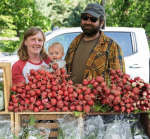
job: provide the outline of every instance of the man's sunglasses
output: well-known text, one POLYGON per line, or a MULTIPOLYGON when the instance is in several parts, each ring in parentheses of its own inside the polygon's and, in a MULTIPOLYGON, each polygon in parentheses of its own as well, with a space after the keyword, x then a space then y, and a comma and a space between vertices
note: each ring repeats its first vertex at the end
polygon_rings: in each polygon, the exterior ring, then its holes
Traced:
POLYGON ((85 22, 86 21, 90 18, 90 21, 94 23, 96 22, 98 18, 94 17, 90 17, 86 15, 84 14, 81 15, 81 20, 82 18, 85 22))

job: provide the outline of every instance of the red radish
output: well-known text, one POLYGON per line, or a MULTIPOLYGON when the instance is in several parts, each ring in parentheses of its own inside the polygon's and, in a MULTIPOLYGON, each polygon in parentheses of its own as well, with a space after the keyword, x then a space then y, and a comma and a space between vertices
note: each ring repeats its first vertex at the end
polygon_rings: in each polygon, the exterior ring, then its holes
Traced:
POLYGON ((130 109, 126 109, 126 111, 129 115, 131 112, 131 110, 130 109))
POLYGON ((14 108, 14 112, 17 112, 18 110, 18 108, 14 108))
POLYGON ((18 98, 13 98, 12 101, 14 103, 18 103, 19 99, 18 101, 18 98))
POLYGON ((65 105, 62 109, 62 111, 67 112, 68 111, 68 107, 66 106, 65 105))
POLYGON ((15 108, 12 106, 8 106, 8 110, 11 111, 15 108))
POLYGON ((13 104, 14 107, 18 107, 19 105, 17 102, 13 104))
POLYGON ((21 100, 20 103, 21 105, 25 105, 25 101, 23 100, 21 100))
POLYGON ((34 112, 39 112, 39 108, 38 107, 34 107, 34 112))
POLYGON ((59 95, 55 98, 58 100, 62 100, 62 96, 60 95, 59 95))
POLYGON ((69 106, 70 103, 68 101, 64 101, 64 104, 65 106, 69 106))
POLYGON ((26 93, 21 93, 20 96, 20 98, 24 99, 26 97, 26 93))
POLYGON ((34 97, 30 97, 30 103, 33 104, 35 103, 36 99, 34 97))
POLYGON ((39 107, 38 107, 40 111, 44 109, 44 106, 43 105, 39 105, 39 107))
POLYGON ((116 74, 116 71, 112 69, 110 71, 111 76, 112 75, 116 74))
POLYGON ((91 79, 89 83, 93 85, 96 81, 94 78, 92 79, 91 79))
POLYGON ((42 92, 41 96, 42 98, 43 99, 48 97, 48 93, 46 92, 42 92))
POLYGON ((59 67, 58 62, 57 64, 56 62, 52 64, 52 68, 53 70, 57 70, 59 67))
POLYGON ((91 106, 92 105, 94 105, 94 101, 92 99, 86 102, 91 106))
POLYGON ((132 105, 130 108, 131 111, 134 111, 134 107, 132 105))
POLYGON ((73 88, 69 87, 68 88, 67 90, 69 94, 72 94, 73 92, 73 88))
POLYGON ((34 104, 30 104, 29 106, 29 110, 33 110, 34 108, 34 104))
POLYGON ((20 105, 18 108, 19 111, 23 111, 24 110, 24 106, 20 105))
POLYGON ((83 93, 82 92, 82 90, 78 88, 77 90, 76 88, 76 92, 79 94, 83 93))
POLYGON ((36 70, 32 69, 30 71, 30 75, 34 75, 35 71, 36 70))
POLYGON ((102 76, 98 76, 94 79, 99 83, 100 83, 104 81, 104 78, 102 76))
POLYGON ((121 112, 125 112, 126 110, 127 109, 123 106, 120 108, 121 112))
POLYGON ((63 108, 64 104, 65 103, 61 100, 60 99, 57 103, 57 107, 59 108, 63 108))
POLYGON ((30 91, 31 87, 28 85, 26 85, 25 89, 27 90, 25 91, 30 91))
POLYGON ((87 79, 83 79, 82 83, 85 87, 86 86, 89 84, 89 80, 87 79))
POLYGON ((140 89, 138 87, 134 87, 132 90, 133 93, 138 94, 140 93, 140 89))
POLYGON ((21 88, 17 88, 17 92, 21 94, 23 91, 23 89, 21 88))
POLYGON ((84 99, 87 101, 91 100, 91 96, 87 94, 85 96, 84 94, 84 99))
POLYGON ((66 70, 65 69, 61 67, 60 69, 62 74, 66 73, 66 70))
POLYGON ((103 82, 101 82, 100 86, 103 87, 107 84, 106 83, 104 80, 103 82))
POLYGON ((36 95, 40 96, 41 92, 39 89, 36 89, 35 92, 36 95))
POLYGON ((69 101, 69 97, 67 96, 65 97, 64 98, 65 101, 69 101))
POLYGON ((55 108, 56 112, 60 112, 62 110, 60 108, 56 107, 56 110, 55 108))
POLYGON ((124 85, 127 84, 127 80, 124 78, 123 77, 122 82, 124 85))
POLYGON ((69 108, 71 111, 75 111, 76 107, 75 105, 71 104, 69 108))
POLYGON ((38 80, 41 80, 41 76, 38 74, 34 77, 38 80))
POLYGON ((51 104, 54 105, 58 104, 57 103, 57 100, 54 98, 51 99, 51 104))
POLYGON ((84 105, 83 108, 83 110, 86 112, 84 113, 89 113, 91 109, 92 108, 88 105, 84 105))
POLYGON ((17 87, 15 85, 11 87, 11 91, 17 92, 15 91, 17 91, 17 87))
POLYGON ((33 96, 31 97, 35 96, 35 91, 33 90, 30 91, 30 96, 33 96))
POLYGON ((80 112, 82 111, 82 106, 80 105, 76 105, 76 110, 80 112))
POLYGON ((114 105, 113 107, 115 111, 119 112, 120 111, 120 107, 118 105, 114 105))
POLYGON ((46 103, 45 105, 47 109, 49 109, 53 106, 49 103, 46 103))
POLYGON ((93 83, 93 87, 96 88, 99 84, 100 83, 97 82, 93 83))
POLYGON ((38 100, 34 103, 38 106, 42 105, 41 104, 41 101, 39 100, 38 100))
POLYGON ((128 103, 125 105, 128 110, 131 106, 131 105, 132 104, 128 103))

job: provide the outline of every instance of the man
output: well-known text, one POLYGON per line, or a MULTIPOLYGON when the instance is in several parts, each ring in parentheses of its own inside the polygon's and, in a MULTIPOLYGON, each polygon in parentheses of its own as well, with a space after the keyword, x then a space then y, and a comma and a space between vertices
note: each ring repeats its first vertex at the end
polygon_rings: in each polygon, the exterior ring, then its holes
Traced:
POLYGON ((84 11, 81 14, 81 27, 83 31, 83 33, 82 33, 75 38, 72 42, 69 47, 65 58, 67 65, 66 65, 68 72, 71 72, 71 78, 73 79, 74 83, 74 84, 81 83, 83 79, 88 77, 93 78, 97 76, 104 76, 106 81, 108 78, 110 68, 111 69, 121 69, 124 73, 125 71, 125 67, 123 55, 121 47, 113 40, 105 35, 100 29, 103 29, 104 27, 105 22, 104 18, 105 14, 104 8, 100 5, 95 3, 90 3, 92 4, 88 4, 84 11))

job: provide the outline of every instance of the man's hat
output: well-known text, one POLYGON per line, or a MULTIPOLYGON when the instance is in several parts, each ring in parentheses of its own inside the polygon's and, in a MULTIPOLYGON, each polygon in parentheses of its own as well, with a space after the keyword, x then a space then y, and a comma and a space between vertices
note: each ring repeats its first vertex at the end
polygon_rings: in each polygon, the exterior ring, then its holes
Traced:
POLYGON ((81 14, 86 13, 91 15, 97 18, 98 18, 102 15, 104 18, 105 12, 104 8, 100 5, 95 3, 90 3, 90 5, 89 3, 85 9, 81 14))

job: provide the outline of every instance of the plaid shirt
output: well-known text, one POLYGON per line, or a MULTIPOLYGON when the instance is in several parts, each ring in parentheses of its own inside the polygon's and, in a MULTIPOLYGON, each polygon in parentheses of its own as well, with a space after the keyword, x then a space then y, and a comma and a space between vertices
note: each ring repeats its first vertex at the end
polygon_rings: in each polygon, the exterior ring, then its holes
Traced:
MULTIPOLYGON (((120 48, 119 44, 112 39, 108 37, 101 31, 100 30, 100 34, 101 34, 98 42, 94 47, 91 52, 91 54, 86 64, 86 67, 84 72, 83 79, 87 77, 94 78, 97 76, 102 76, 106 79, 104 80, 107 81, 110 69, 121 69, 125 74, 125 66, 124 59, 121 47, 120 48)), ((71 72, 72 63, 75 52, 80 42, 84 36, 84 33, 82 33, 76 37, 72 42, 69 47, 65 58, 66 64, 67 62, 66 66, 68 73, 71 72)))

